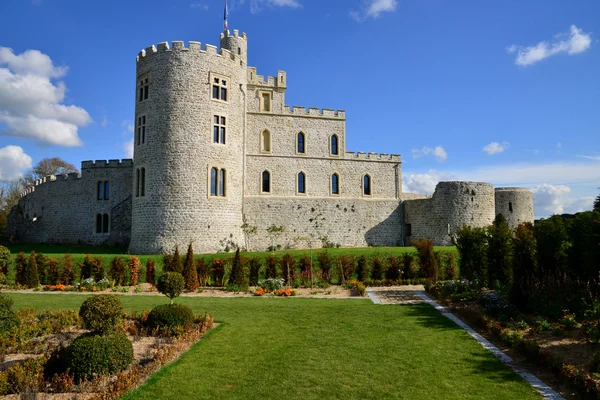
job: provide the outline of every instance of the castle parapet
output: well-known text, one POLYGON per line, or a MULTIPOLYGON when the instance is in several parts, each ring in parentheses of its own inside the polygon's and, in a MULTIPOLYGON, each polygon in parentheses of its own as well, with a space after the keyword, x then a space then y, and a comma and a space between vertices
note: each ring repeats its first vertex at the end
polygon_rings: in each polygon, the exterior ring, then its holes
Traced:
POLYGON ((226 57, 232 60, 240 60, 240 57, 226 49, 221 49, 219 52, 216 46, 208 44, 205 45, 204 50, 202 50, 200 42, 193 41, 189 41, 189 47, 185 47, 185 41, 173 41, 170 46, 169 42, 161 42, 156 45, 152 45, 141 51, 137 54, 136 62, 140 62, 147 58, 159 53, 172 53, 187 52, 191 54, 226 57))
POLYGON ((307 108, 303 106, 284 106, 283 110, 283 114, 288 114, 300 116, 320 117, 325 118, 333 118, 343 120, 345 120, 345 110, 336 110, 324 108, 325 109, 313 108, 307 108))
POLYGON ((133 167, 133 159, 125 159, 121 160, 117 159, 112 159, 107 161, 106 160, 84 161, 81 164, 81 170, 87 169, 98 168, 112 168, 127 167, 125 168, 133 167))
POLYGON ((286 80, 286 71, 278 70, 277 76, 268 76, 258 75, 257 72, 256 67, 247 67, 247 80, 249 85, 263 86, 277 88, 285 89, 287 86, 286 80))
POLYGON ((396 154, 392 154, 382 153, 380 154, 372 152, 367 153, 363 152, 351 152, 347 151, 345 154, 345 159, 360 160, 383 161, 401 162, 401 156, 396 154))
MULTIPOLYGON (((233 33, 233 37, 237 38, 242 37, 240 38, 247 39, 247 36, 245 32, 242 33, 240 37, 239 33, 239 30, 235 29, 234 29, 233 33)), ((223 32, 220 34, 220 38, 223 39, 225 38, 225 34, 223 32)))

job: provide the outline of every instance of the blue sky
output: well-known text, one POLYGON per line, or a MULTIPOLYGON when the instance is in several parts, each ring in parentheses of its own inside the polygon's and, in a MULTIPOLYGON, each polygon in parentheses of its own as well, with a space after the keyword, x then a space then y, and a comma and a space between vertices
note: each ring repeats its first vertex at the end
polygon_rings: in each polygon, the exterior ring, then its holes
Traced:
MULTIPOLYGON (((279 68, 288 72, 287 104, 342 109, 347 111, 347 150, 402 154, 405 191, 431 192, 438 180, 479 180, 505 186, 527 186, 535 190, 536 216, 590 209, 600 186, 600 3, 596 0, 575 1, 511 0, 495 1, 393 0, 229 0, 229 27, 249 34, 249 64, 257 67, 260 74, 273 76, 279 68)), ((128 157, 134 108, 136 54, 143 48, 163 41, 190 40, 217 45, 223 22, 223 0, 120 1, 16 0, 0 4, 4 22, 0 26, 0 180, 11 180, 44 157, 59 156, 79 166, 80 160, 128 157)))

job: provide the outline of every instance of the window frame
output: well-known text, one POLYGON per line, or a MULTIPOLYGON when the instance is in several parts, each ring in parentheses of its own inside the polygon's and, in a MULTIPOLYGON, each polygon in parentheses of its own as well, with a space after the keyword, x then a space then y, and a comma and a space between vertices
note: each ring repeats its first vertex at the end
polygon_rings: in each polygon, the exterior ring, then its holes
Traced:
POLYGON ((146 190, 147 186, 146 177, 146 170, 145 166, 141 166, 136 168, 135 191, 135 198, 146 198, 146 190))
POLYGON ((228 116, 220 114, 213 114, 212 121, 212 144, 220 144, 224 145, 227 144, 227 139, 226 141, 227 133, 227 124, 228 116), (216 137, 217 141, 214 141, 216 137))
POLYGON ((94 231, 96 235, 106 235, 110 234, 111 230, 111 221, 109 213, 95 213, 95 227, 94 231))
POLYGON ((307 153, 307 137, 306 132, 302 131, 298 131, 295 136, 296 152, 297 155, 306 155, 307 153), (302 151, 300 151, 300 145, 299 147, 300 142, 299 138, 301 137, 302 136, 303 145, 302 147, 302 151))
POLYGON ((296 195, 306 195, 307 193, 307 176, 305 172, 301 171, 296 174, 296 195), (300 178, 302 175, 302 181, 303 191, 300 191, 300 178))
POLYGON ((260 133, 260 152, 266 154, 271 154, 272 152, 272 135, 270 130, 268 129, 263 129, 260 133), (265 141, 265 134, 268 134, 268 138, 269 148, 267 149, 266 150, 265 141))
POLYGON ((340 196, 341 191, 340 186, 340 176, 337 172, 333 172, 330 176, 330 195, 333 196, 340 196), (337 179, 337 193, 335 192, 334 191, 334 175, 337 179))
POLYGON ((211 100, 214 101, 224 103, 228 103, 231 94, 229 90, 231 81, 230 77, 215 73, 211 72, 209 75, 209 82, 210 88, 209 95, 211 100), (215 88, 218 88, 217 92, 217 96, 215 98, 215 88), (225 96, 223 96, 223 90, 225 90, 225 96), (221 83, 224 81, 226 83, 221 83), (225 99, 222 98, 225 97, 225 99))
POLYGON ((227 170, 224 166, 220 165, 209 165, 207 173, 207 197, 210 199, 228 199, 228 180, 229 178, 227 170), (213 177, 213 170, 214 172, 214 180, 213 177), (213 185, 215 190, 213 191, 213 185))
POLYGON ((137 144, 138 146, 146 143, 146 114, 138 116, 138 117, 136 121, 137 129, 137 144))
POLYGON ((367 173, 362 176, 361 181, 362 195, 365 197, 372 197, 373 195, 373 179, 371 175, 367 173), (366 193, 365 182, 366 177, 367 179, 368 177, 369 186, 368 184, 369 192, 370 193, 366 193))
POLYGON ((137 91, 139 94, 139 96, 136 96, 138 101, 136 102, 141 103, 145 101, 148 100, 149 96, 149 92, 150 80, 149 74, 141 75, 138 79, 137 91))
POLYGON ((259 182, 260 194, 262 194, 269 195, 273 193, 272 177, 272 173, 269 169, 265 169, 260 173, 259 182), (269 191, 264 191, 264 173, 268 174, 268 185, 269 191))
POLYGON ((336 134, 332 134, 329 139, 329 148, 330 156, 338 157, 340 156, 339 145, 340 139, 339 141, 339 136, 336 134), (335 146, 336 150, 334 153, 334 146, 333 144, 335 138, 336 143, 335 146))
POLYGON ((108 180, 98 180, 96 186, 96 198, 99 202, 100 201, 110 200, 110 181, 108 180))
POLYGON ((259 111, 265 113, 273 113, 273 92, 271 91, 260 90, 258 91, 259 97, 259 111), (268 102, 269 108, 265 107, 265 100, 264 102, 265 97, 268 97, 268 102))

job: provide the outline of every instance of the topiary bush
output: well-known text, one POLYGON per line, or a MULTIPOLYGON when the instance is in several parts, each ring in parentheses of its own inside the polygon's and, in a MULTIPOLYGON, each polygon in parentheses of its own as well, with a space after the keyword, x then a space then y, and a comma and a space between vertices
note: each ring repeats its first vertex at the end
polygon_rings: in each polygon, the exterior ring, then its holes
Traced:
POLYGON ((387 263, 387 267, 385 271, 385 278, 390 281, 397 281, 401 278, 402 270, 402 265, 401 258, 392 255, 388 258, 387 263))
POLYGON ((210 277, 210 270, 209 266, 204 258, 199 258, 196 263, 197 274, 199 285, 203 287, 208 285, 208 284, 210 277))
POLYGON ((289 253, 285 253, 279 261, 282 277, 286 285, 290 285, 291 281, 293 281, 294 277, 294 268, 295 262, 294 257, 289 253))
POLYGON ((36 257, 36 253, 32 251, 27 261, 23 275, 23 284, 29 288, 34 288, 39 286, 40 282, 38 272, 36 257))
POLYGON ((10 258, 11 254, 9 249, 3 246, 0 246, 0 273, 7 275, 8 273, 8 266, 10 262, 10 258))
POLYGON ((40 285, 41 284, 47 284, 48 282, 48 266, 49 258, 42 253, 36 253, 36 262, 39 280, 40 285))
POLYGON ((146 264, 146 283, 153 285, 155 285, 156 281, 155 280, 155 265, 154 261, 150 258, 148 258, 146 264))
POLYGON ((183 277, 180 273, 174 272, 166 272, 160 277, 158 281, 157 286, 158 291, 166 296, 170 299, 171 304, 173 304, 173 300, 180 295, 183 291, 185 287, 185 281, 183 277))
POLYGON ((356 272, 357 276, 357 280, 361 282, 365 282, 368 278, 368 265, 366 256, 362 255, 358 258, 356 272))
POLYGON ((375 255, 372 260, 371 277, 371 279, 376 280, 381 280, 384 269, 384 264, 379 255, 375 255))
POLYGON ((124 261, 121 257, 117 256, 110 261, 108 273, 113 285, 119 286, 123 286, 125 281, 125 276, 126 266, 124 261))
POLYGON ((323 251, 317 255, 317 260, 319 265, 320 273, 322 278, 325 282, 329 283, 331 282, 333 261, 331 257, 327 251, 323 251))
POLYGON ((436 259, 434 253, 432 240, 421 239, 412 242, 412 245, 417 249, 419 256, 419 263, 420 267, 423 277, 434 282, 437 282, 439 273, 439 267, 436 259))
POLYGON ((259 277, 260 270, 262 266, 260 259, 257 257, 253 257, 248 260, 249 267, 249 285, 252 286, 256 286, 258 285, 259 277))
POLYGON ((63 271, 62 275, 61 282, 62 283, 66 285, 71 285, 73 281, 75 276, 74 271, 74 264, 72 256, 69 254, 65 254, 64 258, 63 259, 63 271))
POLYGON ((130 256, 129 258, 129 262, 128 267, 130 271, 131 276, 130 277, 130 283, 133 287, 137 285, 139 281, 139 277, 140 261, 138 257, 134 256, 130 256))
POLYGON ((227 260, 223 259, 218 259, 216 258, 211 261, 211 273, 214 286, 222 286, 224 283, 225 271, 227 263, 227 260))
POLYGON ((146 322, 147 326, 150 330, 157 330, 159 333, 167 335, 177 335, 183 333, 184 330, 190 327, 194 320, 194 316, 192 310, 187 306, 179 304, 170 304, 168 305, 160 305, 153 308, 149 314, 146 322))
POLYGON ((60 273, 58 261, 56 258, 51 258, 48 262, 47 267, 48 279, 48 283, 52 285, 56 285, 59 284, 60 280, 60 273))
POLYGON ((194 262, 194 255, 192 243, 190 243, 188 247, 183 270, 183 274, 185 282, 186 289, 190 291, 196 291, 199 286, 197 271, 196 266, 194 262))
POLYGON ((271 255, 267 255, 266 257, 265 255, 265 268, 266 278, 270 278, 273 279, 277 278, 277 259, 276 257, 271 255))
POLYGON ((118 297, 113 295, 98 295, 90 297, 83 302, 80 309, 79 314, 83 322, 85 328, 92 331, 103 334, 113 331, 118 327, 122 320, 124 311, 120 301, 118 297))
POLYGON ((242 261, 240 256, 239 247, 236 251, 232 265, 231 273, 229 279, 228 286, 233 289, 240 290, 247 290, 249 285, 248 283, 248 279, 246 275, 244 263, 242 261))
POLYGON ((0 293, 0 308, 5 308, 10 309, 14 303, 12 298, 10 296, 3 294, 0 293))
POLYGON ((18 253, 15 260, 16 272, 16 283, 22 285, 26 284, 25 283, 24 274, 26 269, 27 263, 27 258, 23 252, 19 252, 21 253, 18 253))
POLYGON ((133 362, 133 347, 127 336, 121 333, 113 333, 106 335, 100 335, 89 333, 76 338, 64 351, 64 366, 74 375, 76 379, 89 379, 96 375, 103 375, 116 373, 125 369, 133 362))

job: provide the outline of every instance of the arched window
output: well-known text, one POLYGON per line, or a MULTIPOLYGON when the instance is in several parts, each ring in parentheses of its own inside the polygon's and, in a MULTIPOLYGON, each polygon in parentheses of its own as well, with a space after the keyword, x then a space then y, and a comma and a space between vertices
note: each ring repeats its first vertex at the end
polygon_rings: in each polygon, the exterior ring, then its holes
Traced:
POLYGON ((145 196, 146 180, 145 168, 141 168, 141 181, 140 196, 145 196))
POLYGON ((225 196, 226 188, 226 173, 224 169, 220 169, 219 173, 219 177, 218 181, 219 185, 218 190, 218 195, 223 197, 225 196))
POLYGON ((303 132, 299 132, 297 135, 297 153, 301 153, 304 154, 305 152, 305 135, 303 132))
POLYGON ((331 177, 331 194, 335 195, 339 195, 339 175, 336 173, 334 173, 331 177))
POLYGON ((369 175, 365 175, 363 178, 363 194, 369 196, 372 194, 371 182, 371 178, 369 175))
POLYGON ((109 200, 110 190, 110 186, 109 181, 98 181, 97 186, 97 200, 109 200))
POLYGON ((211 168, 210 177, 210 195, 212 196, 216 196, 217 194, 217 181, 218 177, 217 176, 218 172, 217 168, 212 167, 214 168, 211 168))
MULTIPOLYGON (((145 168, 140 168, 136 169, 136 197, 145 196, 145 192, 146 184, 145 180, 146 176, 145 172, 145 168)), ((109 189, 108 186, 105 186, 105 194, 107 197, 107 190, 109 189)))
POLYGON ((271 191, 270 178, 270 172, 268 171, 263 171, 262 174, 262 180, 261 191, 264 193, 270 193, 271 191))
POLYGON ((100 181, 98 181, 97 186, 97 200, 103 200, 104 198, 104 182, 100 181))
POLYGON ((102 214, 97 214, 96 217, 96 233, 98 234, 102 233, 102 214))
POLYGON ((96 233, 98 234, 105 233, 109 233, 109 226, 110 222, 108 213, 102 214, 98 213, 96 216, 96 233))
POLYGON ((271 152, 271 134, 269 130, 264 130, 261 134, 261 151, 264 152, 271 152))
POLYGON ((104 184, 104 200, 109 200, 110 189, 110 185, 109 181, 105 181, 104 184))
POLYGON ((331 138, 331 154, 333 155, 337 155, 339 154, 338 143, 338 136, 336 135, 332 135, 331 138))
POLYGON ((214 196, 225 197, 227 188, 226 181, 227 178, 225 169, 220 169, 213 167, 210 171, 210 196, 214 196))
POLYGON ((104 215, 103 213, 103 233, 108 233, 109 231, 109 215, 105 213, 104 215))
POLYGON ((136 169, 136 197, 139 197, 140 181, 140 169, 136 169))
POLYGON ((298 193, 305 194, 306 192, 306 178, 305 173, 301 172, 298 174, 297 181, 298 179, 298 193))

